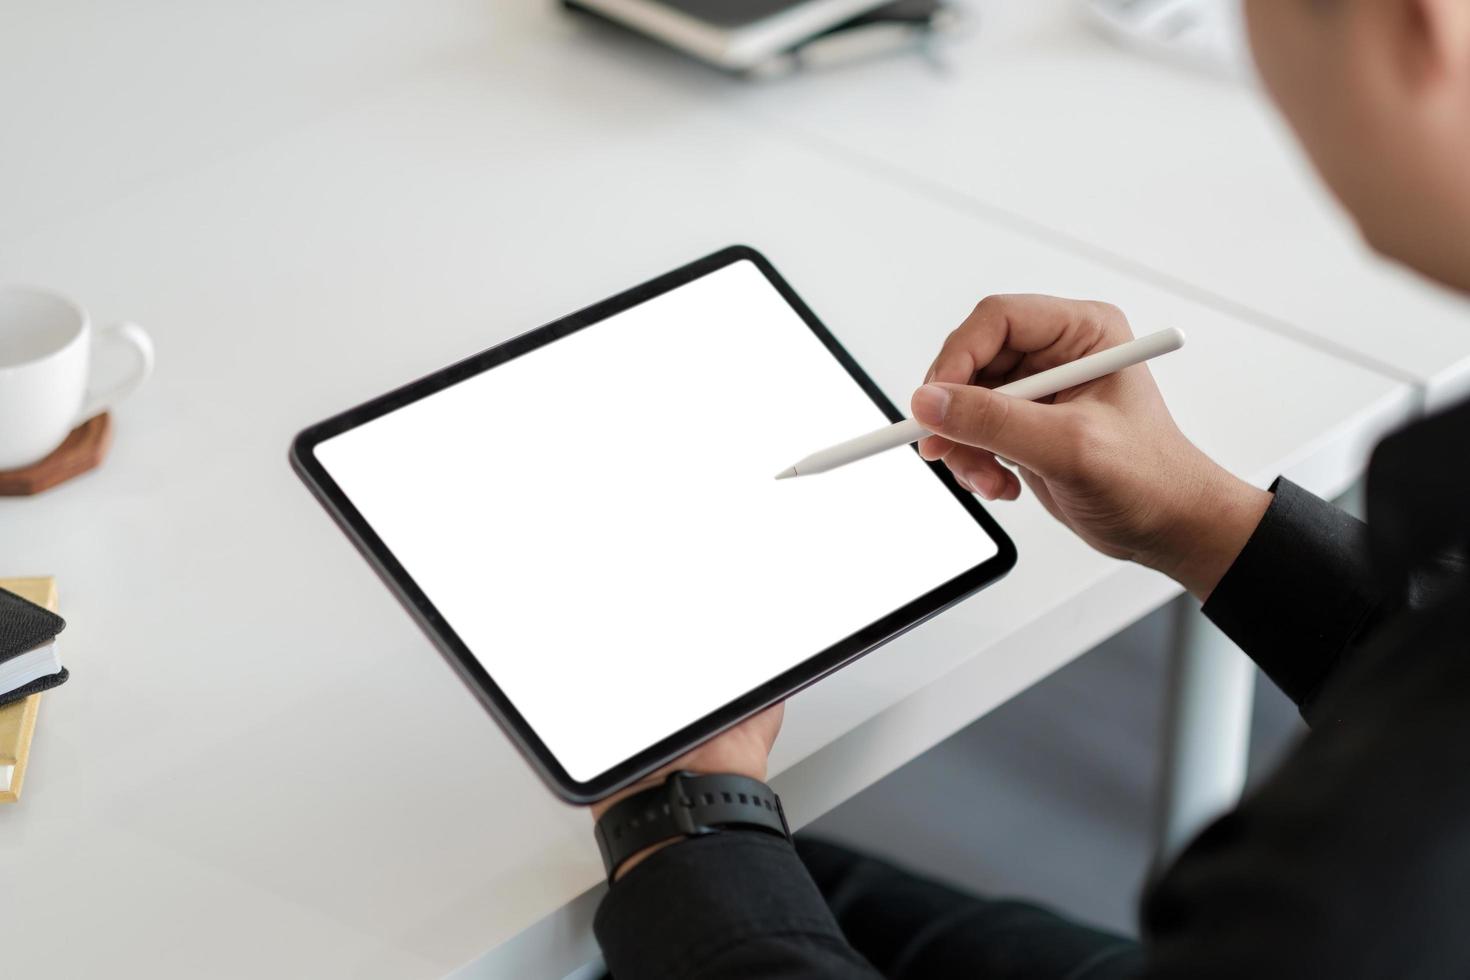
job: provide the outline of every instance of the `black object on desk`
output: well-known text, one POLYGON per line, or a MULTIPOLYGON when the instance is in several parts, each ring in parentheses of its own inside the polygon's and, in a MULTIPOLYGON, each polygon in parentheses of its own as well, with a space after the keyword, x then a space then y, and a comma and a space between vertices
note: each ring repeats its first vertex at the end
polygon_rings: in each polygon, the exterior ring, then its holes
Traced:
POLYGON ((567 8, 594 16, 648 36, 710 64, 736 73, 766 77, 807 66, 854 60, 896 48, 917 46, 937 29, 951 25, 954 11, 945 0, 694 0, 562 0, 567 8))
POLYGON ((0 589, 0 707, 33 694, 58 686, 67 680, 69 673, 54 656, 54 639, 65 627, 65 621, 53 612, 5 589, 0 589))

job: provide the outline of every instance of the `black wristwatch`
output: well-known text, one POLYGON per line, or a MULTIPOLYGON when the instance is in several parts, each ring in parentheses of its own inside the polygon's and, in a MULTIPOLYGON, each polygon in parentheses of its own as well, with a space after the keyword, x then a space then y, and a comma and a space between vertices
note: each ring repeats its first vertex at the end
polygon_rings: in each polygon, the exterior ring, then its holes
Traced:
POLYGON ((610 884, 619 866, 636 852, 671 838, 714 834, 727 827, 746 827, 790 839, 790 834, 778 796, 766 784, 749 777, 730 774, 704 775, 681 771, 670 774, 663 784, 638 792, 611 807, 596 824, 595 834, 610 884))

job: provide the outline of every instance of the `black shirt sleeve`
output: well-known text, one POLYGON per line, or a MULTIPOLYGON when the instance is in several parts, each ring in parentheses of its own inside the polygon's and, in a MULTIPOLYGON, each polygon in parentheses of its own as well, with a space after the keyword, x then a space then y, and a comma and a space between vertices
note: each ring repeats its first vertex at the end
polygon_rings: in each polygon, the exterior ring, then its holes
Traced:
POLYGON ((1263 669, 1311 721, 1313 703, 1345 652, 1369 630, 1383 604, 1372 571, 1367 527, 1361 522, 1283 478, 1271 487, 1275 497, 1254 534, 1204 606, 1203 613, 1263 669))
POLYGON ((732 830, 676 843, 652 854, 614 884, 598 909, 593 926, 611 974, 618 980, 670 980, 761 977, 776 980, 808 980, 812 978, 857 978, 877 980, 879 974, 848 945, 824 900, 789 842, 757 831, 732 830))

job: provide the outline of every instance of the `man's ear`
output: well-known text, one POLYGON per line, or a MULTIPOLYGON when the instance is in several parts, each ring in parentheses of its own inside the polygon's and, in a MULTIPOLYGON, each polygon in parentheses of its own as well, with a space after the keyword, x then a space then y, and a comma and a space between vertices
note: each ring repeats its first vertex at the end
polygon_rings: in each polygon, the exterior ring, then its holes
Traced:
POLYGON ((1470 0, 1391 0, 1384 7, 1392 9, 1395 23, 1388 25, 1398 43, 1399 59, 1404 81, 1414 88, 1450 83, 1470 86, 1470 0))

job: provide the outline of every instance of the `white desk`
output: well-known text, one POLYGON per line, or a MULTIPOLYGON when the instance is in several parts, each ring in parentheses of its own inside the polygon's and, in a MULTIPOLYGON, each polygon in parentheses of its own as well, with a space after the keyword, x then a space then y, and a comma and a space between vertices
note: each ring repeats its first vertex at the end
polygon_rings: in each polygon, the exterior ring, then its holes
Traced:
MULTIPOLYGON (((586 815, 553 801, 289 473, 283 457, 289 436, 304 423, 735 239, 762 246, 882 386, 903 400, 943 334, 987 291, 1032 289, 1110 298, 1129 308, 1139 329, 1186 324, 1191 348, 1156 369, 1181 425, 1226 464, 1260 482, 1282 470, 1329 494, 1351 481, 1373 436, 1411 410, 1409 386, 952 208, 724 112, 724 81, 679 86, 548 9, 517 9, 477 34, 479 11, 408 4, 395 17, 442 21, 423 36, 489 39, 421 48, 375 72, 303 80, 312 110, 277 126, 264 113, 232 144, 227 119, 199 122, 199 152, 172 169, 159 151, 113 183, 101 157, 56 176, 34 155, 29 188, 6 188, 0 237, 3 278, 50 283, 81 296, 100 317, 133 316, 155 333, 161 354, 155 382, 117 413, 117 445, 102 471, 35 500, 0 500, 5 573, 58 574, 74 681, 45 703, 23 802, 0 810, 0 909, 7 967, 24 976, 436 976, 470 961, 479 976, 560 976, 591 954, 586 927, 600 873, 586 815), (351 80, 355 96, 335 102, 322 94, 351 80)), ((1008 580, 795 699, 773 762, 796 823, 806 822, 1165 600, 1175 590, 1158 577, 1094 556, 1029 502, 997 510, 1023 555, 1008 580)), ((221 42, 204 69, 257 55, 221 42)), ((128 57, 169 59, 179 36, 128 57)), ((261 82, 285 119, 299 102, 261 82)), ((246 39, 276 36, 258 24, 229 26, 246 39)), ((303 16, 295 44, 331 21, 303 16)))
POLYGON ((749 89, 740 107, 779 124, 791 134, 895 180, 911 182, 951 207, 1041 230, 1059 241, 1085 246, 1135 273, 1416 385, 1431 408, 1470 394, 1470 304, 1371 255, 1324 189, 1263 97, 1248 85, 1150 60, 1102 38, 1079 17, 1071 0, 970 0, 978 22, 967 38, 940 46, 943 74, 919 59, 895 60, 810 77, 800 85, 749 89))

